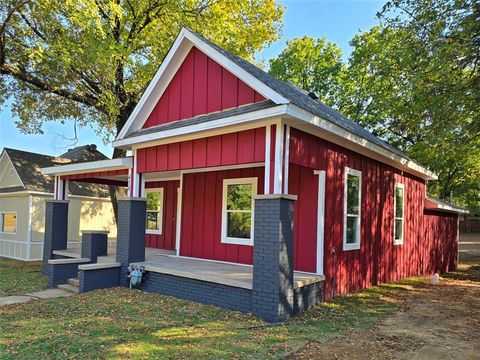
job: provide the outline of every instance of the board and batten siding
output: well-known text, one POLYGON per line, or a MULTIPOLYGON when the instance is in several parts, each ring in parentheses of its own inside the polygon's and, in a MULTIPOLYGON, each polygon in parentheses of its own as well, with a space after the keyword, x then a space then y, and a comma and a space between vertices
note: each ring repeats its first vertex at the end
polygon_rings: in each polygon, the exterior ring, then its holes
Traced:
POLYGON ((265 100, 263 96, 251 88, 198 49, 193 47, 179 68, 146 121, 143 128, 147 128, 178 120, 185 119, 204 114, 215 112, 265 100))
POLYGON ((445 264, 454 265, 456 237, 456 215, 445 216, 437 212, 428 213, 424 217, 425 193, 425 182, 421 179, 299 130, 292 128, 290 134, 290 159, 289 192, 298 196, 298 200, 295 204, 295 258, 296 268, 306 271, 315 271, 316 237, 316 201, 318 194, 318 178, 312 170, 326 170, 326 178, 324 249, 325 297, 329 297, 358 290, 382 283, 396 281, 409 276, 431 273, 453 268, 445 264), (345 166, 362 171, 361 210, 361 242, 359 250, 343 251, 344 207, 344 176, 345 166), (405 201, 404 240, 403 245, 393 245, 393 223, 394 187, 396 182, 403 183, 405 191, 405 201), (307 242, 311 253, 299 251, 298 241, 307 242))
POLYGON ((188 169, 263 162, 265 158, 265 127, 247 130, 191 140, 139 149, 137 151, 137 173, 188 169))
POLYGON ((148 229, 145 238, 145 246, 155 248, 170 250, 175 250, 176 240, 176 230, 177 208, 177 190, 180 184, 179 180, 175 180, 171 181, 160 181, 148 182, 144 185, 146 189, 153 188, 157 189, 162 187, 164 192, 163 194, 162 215, 163 216, 162 223, 162 234, 148 234, 148 229))
POLYGON ((264 167, 251 168, 183 174, 183 201, 181 223, 181 232, 180 255, 185 256, 246 264, 252 264, 253 246, 226 244, 221 243, 223 179, 257 177, 257 192, 263 195, 264 167))

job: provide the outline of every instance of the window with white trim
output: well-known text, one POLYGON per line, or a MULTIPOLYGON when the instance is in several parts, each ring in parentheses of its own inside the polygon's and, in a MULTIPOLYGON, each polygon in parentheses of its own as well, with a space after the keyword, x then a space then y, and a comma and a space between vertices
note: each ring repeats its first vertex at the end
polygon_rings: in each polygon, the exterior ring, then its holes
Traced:
POLYGON ((399 245, 403 244, 404 236, 404 185, 400 183, 395 184, 394 205, 394 245, 399 245))
POLYGON ((163 222, 163 208, 164 188, 157 188, 155 189, 146 189, 147 200, 146 221, 146 233, 153 234, 162 234, 163 222))
POLYGON ((238 178, 236 179, 225 179, 223 182, 222 217, 222 232, 221 241, 222 243, 242 245, 253 245, 254 200, 253 196, 257 194, 257 178, 238 178))
POLYGON ((345 167, 344 188, 344 233, 343 250, 355 250, 360 248, 361 208, 361 199, 362 177, 361 171, 345 167))
POLYGON ((16 233, 17 223, 17 216, 16 212, 1 212, 0 215, 0 232, 5 233, 12 233, 12 234, 16 233))

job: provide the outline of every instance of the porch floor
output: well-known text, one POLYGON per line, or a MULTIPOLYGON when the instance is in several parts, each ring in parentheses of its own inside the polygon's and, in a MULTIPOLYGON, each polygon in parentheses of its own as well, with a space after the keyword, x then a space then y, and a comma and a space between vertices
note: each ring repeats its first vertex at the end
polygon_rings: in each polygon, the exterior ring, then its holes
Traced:
MULTIPOLYGON (((201 259, 188 258, 168 255, 156 256, 143 262, 133 264, 144 266, 146 271, 154 272, 193 279, 252 290, 253 274, 253 268, 252 266, 212 261, 201 259)), ((299 272, 294 272, 294 288, 298 288, 310 284, 323 281, 324 277, 319 275, 299 272)))
MULTIPOLYGON (((153 248, 145 248, 145 259, 146 261, 154 259, 160 255, 174 255, 175 251, 153 248)), ((53 251, 53 254, 63 256, 74 258, 81 258, 81 252, 80 248, 72 248, 74 249, 58 250, 53 251)), ((113 247, 109 246, 107 252, 107 256, 103 256, 99 257, 99 262, 107 262, 111 261, 115 262, 116 252, 116 248, 114 245, 113 247)))

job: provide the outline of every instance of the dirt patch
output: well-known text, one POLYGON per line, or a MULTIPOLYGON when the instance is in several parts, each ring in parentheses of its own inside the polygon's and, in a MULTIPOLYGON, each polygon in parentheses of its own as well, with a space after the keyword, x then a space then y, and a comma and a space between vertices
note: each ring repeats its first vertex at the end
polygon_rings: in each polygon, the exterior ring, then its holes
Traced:
POLYGON ((397 299, 399 311, 381 321, 374 327, 362 332, 350 332, 345 337, 324 343, 312 342, 297 353, 288 358, 295 359, 401 359, 480 359, 480 234, 471 234, 462 237, 460 244, 460 262, 459 269, 442 277, 440 283, 434 286, 428 285, 413 288, 397 299))

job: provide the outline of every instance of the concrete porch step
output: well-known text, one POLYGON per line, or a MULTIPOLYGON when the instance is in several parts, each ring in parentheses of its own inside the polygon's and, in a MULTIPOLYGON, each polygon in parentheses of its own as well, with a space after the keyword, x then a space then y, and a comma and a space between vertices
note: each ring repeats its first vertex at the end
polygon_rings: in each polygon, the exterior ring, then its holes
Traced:
POLYGON ((57 288, 63 290, 70 292, 74 294, 78 294, 79 292, 79 288, 75 286, 68 284, 60 284, 62 285, 58 285, 57 288))
POLYGON ((68 280, 68 284, 76 287, 79 287, 79 278, 71 278, 68 280))

